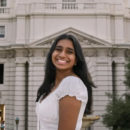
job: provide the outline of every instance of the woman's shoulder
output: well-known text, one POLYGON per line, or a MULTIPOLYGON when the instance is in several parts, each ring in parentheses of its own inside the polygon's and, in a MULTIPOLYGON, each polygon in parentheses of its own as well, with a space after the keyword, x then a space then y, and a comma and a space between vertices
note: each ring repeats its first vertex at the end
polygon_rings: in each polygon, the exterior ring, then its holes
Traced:
POLYGON ((76 76, 68 76, 64 78, 58 88, 56 92, 57 97, 58 95, 58 99, 59 99, 65 96, 66 95, 73 96, 77 97, 75 98, 84 102, 87 102, 87 94, 88 96, 87 92, 87 88, 86 87, 80 78, 76 76))
POLYGON ((86 90, 87 89, 85 85, 81 79, 77 76, 68 76, 64 78, 61 83, 61 86, 65 86, 66 87, 68 88, 69 86, 70 90, 72 88, 78 89, 82 89, 86 90), (67 86, 68 86, 68 87, 67 87, 67 86))

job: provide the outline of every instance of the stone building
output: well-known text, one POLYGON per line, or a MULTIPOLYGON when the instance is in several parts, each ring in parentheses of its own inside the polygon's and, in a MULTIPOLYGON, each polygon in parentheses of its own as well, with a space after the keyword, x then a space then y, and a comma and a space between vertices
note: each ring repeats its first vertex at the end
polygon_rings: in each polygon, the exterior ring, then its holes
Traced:
MULTIPOLYGON (((126 58, 130 56, 130 2, 129 0, 0 0, 0 109, 1 115, 5 121, 5 130, 15 130, 16 126, 15 125, 14 119, 18 116, 20 120, 19 126, 19 130, 36 130, 36 122, 35 105, 36 93, 38 88, 42 82, 44 77, 44 65, 48 50, 56 37, 64 33, 73 34, 79 41, 82 47, 87 64, 93 80, 98 87, 97 89, 94 89, 93 96, 94 100, 93 105, 94 115, 102 115, 105 111, 105 107, 108 101, 108 99, 105 93, 110 92, 114 93, 116 91, 120 94, 127 90, 123 83, 126 58)), ((91 127, 91 130, 107 130, 100 120, 91 127)))

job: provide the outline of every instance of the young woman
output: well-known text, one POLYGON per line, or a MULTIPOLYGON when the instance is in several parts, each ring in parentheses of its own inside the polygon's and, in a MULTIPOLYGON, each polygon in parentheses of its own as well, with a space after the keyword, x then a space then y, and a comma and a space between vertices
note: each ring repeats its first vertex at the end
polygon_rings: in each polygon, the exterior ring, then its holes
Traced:
POLYGON ((38 130, 80 130, 82 125, 82 118, 84 114, 91 114, 92 96, 92 86, 95 87, 90 77, 85 61, 82 51, 81 47, 78 41, 74 36, 66 34, 62 34, 64 35, 59 36, 54 42, 48 54, 46 64, 45 77, 43 82, 39 89, 38 88, 36 103, 37 101, 36 109, 36 113, 38 118, 37 129, 38 130))

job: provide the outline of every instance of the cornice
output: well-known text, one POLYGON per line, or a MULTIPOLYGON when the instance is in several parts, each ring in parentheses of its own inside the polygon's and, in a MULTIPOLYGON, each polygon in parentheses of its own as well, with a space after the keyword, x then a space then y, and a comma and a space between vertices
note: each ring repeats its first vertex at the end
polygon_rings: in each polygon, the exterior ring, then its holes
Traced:
MULTIPOLYGON (((25 48, 11 48, 7 50, 5 49, 6 50, 1 50, 0 53, 0 58, 20 58, 35 57, 46 57, 49 51, 49 49, 45 48, 29 48, 23 47, 25 48)), ((126 48, 121 48, 115 47, 116 48, 109 47, 111 48, 107 47, 108 48, 104 47, 94 48, 90 47, 92 48, 82 48, 83 50, 84 56, 87 57, 130 57, 130 49, 126 48)))

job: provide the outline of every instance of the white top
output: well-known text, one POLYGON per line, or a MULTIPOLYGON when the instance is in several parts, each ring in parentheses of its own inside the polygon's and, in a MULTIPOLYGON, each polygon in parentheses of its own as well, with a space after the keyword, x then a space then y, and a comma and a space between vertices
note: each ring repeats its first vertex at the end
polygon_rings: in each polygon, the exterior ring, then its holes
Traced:
POLYGON ((65 96, 67 95, 71 96, 75 96, 77 100, 80 100, 81 102, 81 106, 77 121, 76 128, 75 130, 80 130, 82 125, 82 118, 84 113, 85 107, 87 103, 88 97, 87 89, 82 80, 77 77, 73 76, 69 76, 65 78, 64 78, 56 90, 54 91, 49 95, 40 103, 40 101, 41 97, 39 100, 36 104, 36 113, 38 118, 37 123, 37 130, 58 130, 59 114, 59 100, 65 96))

